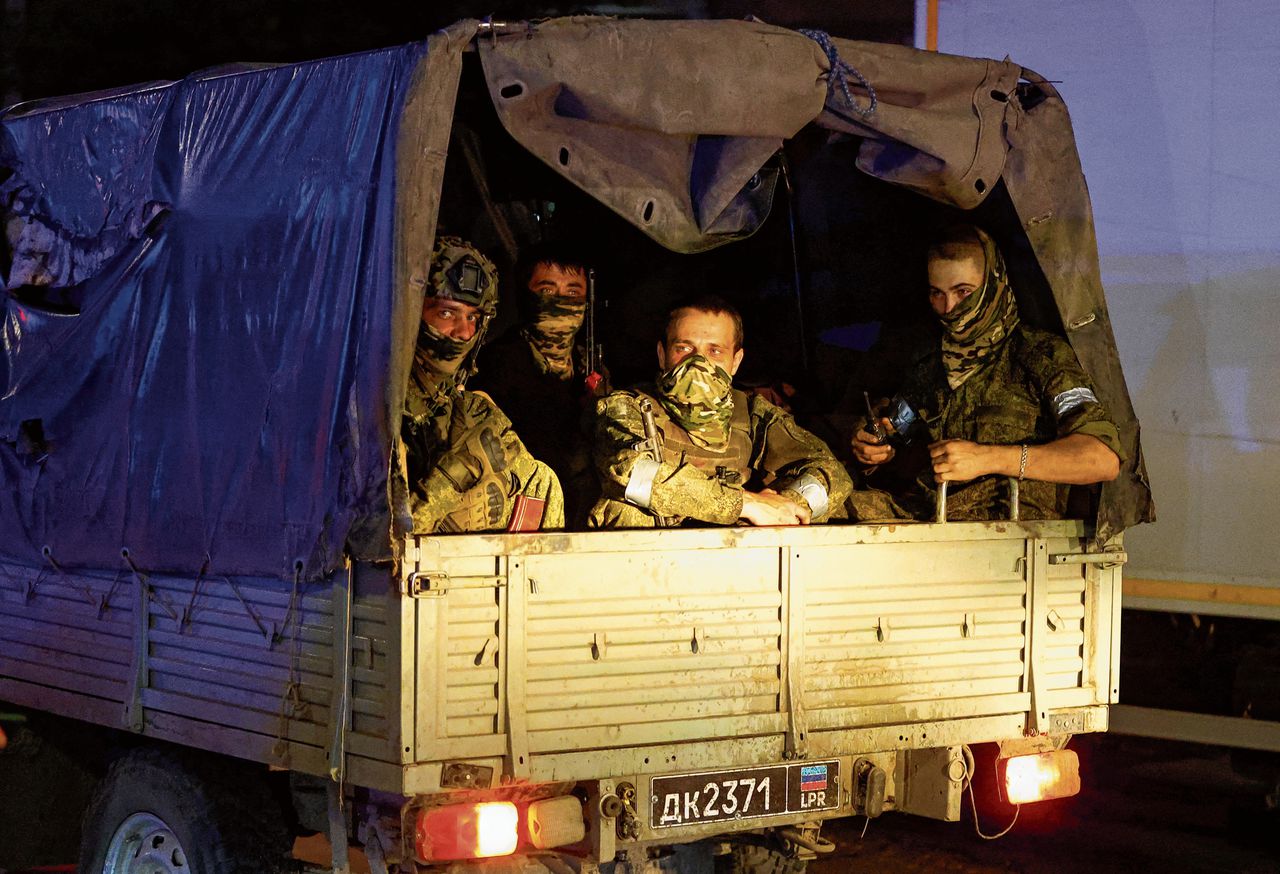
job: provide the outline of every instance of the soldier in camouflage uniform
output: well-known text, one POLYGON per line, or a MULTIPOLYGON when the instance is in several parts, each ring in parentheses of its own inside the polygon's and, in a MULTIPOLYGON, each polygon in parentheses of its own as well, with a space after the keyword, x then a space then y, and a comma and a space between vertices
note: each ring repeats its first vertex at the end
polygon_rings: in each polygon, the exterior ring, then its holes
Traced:
POLYGON ((478 347, 497 306, 497 273, 489 259, 457 237, 441 237, 435 243, 401 432, 406 448, 414 530, 421 533, 563 528, 563 498, 555 473, 529 453, 501 410, 484 394, 463 389, 478 347))
POLYGON ((571 527, 580 527, 600 491, 590 457, 590 435, 595 399, 607 393, 599 375, 595 375, 581 336, 587 305, 588 266, 576 253, 563 245, 541 245, 524 256, 518 274, 517 294, 521 312, 521 323, 481 350, 481 371, 470 385, 489 394, 510 418, 531 452, 555 471, 564 489, 567 521, 571 527))
MULTIPOLYGON (((899 397, 914 414, 915 423, 905 437, 929 452, 910 486, 892 493, 872 488, 853 492, 849 504, 850 518, 865 521, 893 518, 932 518, 938 481, 967 484, 948 493, 947 518, 966 521, 1009 517, 1007 477, 1025 480, 1020 489, 1020 518, 1063 518, 1069 484, 1086 485, 1115 479, 1123 456, 1118 433, 1069 345, 1060 336, 1022 325, 1001 254, 987 233, 967 224, 947 230, 929 250, 929 299, 942 324, 942 339, 914 361, 899 397)), ((896 448, 863 428, 853 438, 853 453, 875 483, 875 469, 895 459, 896 448)), ((882 429, 893 430, 890 418, 879 419, 882 429)))
POLYGON ((612 393, 597 405, 595 459, 605 495, 591 511, 590 527, 637 528, 691 523, 785 525, 824 521, 841 505, 853 484, 824 443, 796 424, 790 415, 761 397, 749 397, 731 386, 743 356, 741 318, 728 302, 709 296, 672 309, 658 347, 659 372, 655 385, 612 393), (646 445, 645 409, 652 415, 660 446, 646 445))

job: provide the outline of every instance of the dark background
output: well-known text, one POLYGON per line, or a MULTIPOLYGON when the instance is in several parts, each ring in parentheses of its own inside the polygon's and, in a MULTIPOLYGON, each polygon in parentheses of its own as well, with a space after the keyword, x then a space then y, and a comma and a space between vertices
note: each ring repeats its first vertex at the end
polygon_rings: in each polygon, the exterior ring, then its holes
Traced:
POLYGON ((580 13, 659 18, 743 18, 751 14, 782 27, 818 26, 834 35, 865 40, 911 43, 913 32, 913 0, 830 3, 811 0, 671 0, 664 2, 565 3, 494 0, 488 2, 367 0, 220 0, 204 3, 169 0, 0 0, 0 103, 75 93, 162 79, 175 79, 199 69, 231 62, 291 62, 412 42, 462 18, 530 19, 580 13))

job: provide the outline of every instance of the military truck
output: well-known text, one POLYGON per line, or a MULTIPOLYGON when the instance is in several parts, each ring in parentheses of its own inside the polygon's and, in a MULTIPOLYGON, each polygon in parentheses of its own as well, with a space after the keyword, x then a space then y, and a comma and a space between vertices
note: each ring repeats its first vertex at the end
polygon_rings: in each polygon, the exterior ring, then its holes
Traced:
POLYGON ((1030 800, 1079 790, 1069 736, 1105 730, 1117 692, 1122 531, 1152 515, 1142 456, 1099 281, 1089 204, 1065 109, 1050 82, 1014 63, 958 58, 745 22, 660 22, 573 18, 528 24, 464 21, 415 45, 301 64, 220 68, 171 82, 17 106, 0 117, 0 185, 8 244, 0 410, 0 697, 9 711, 70 719, 105 771, 83 816, 81 871, 282 871, 295 834, 325 833, 338 872, 358 844, 374 871, 795 871, 832 845, 819 834, 823 820, 894 810, 955 821, 974 770, 970 744, 997 742, 1012 799, 1030 800), (574 205, 621 250, 700 263, 720 254, 747 261, 777 227, 810 231, 822 196, 835 195, 881 235, 850 248, 888 246, 942 215, 971 215, 994 229, 1009 257, 1025 318, 1066 335, 1120 427, 1127 456, 1119 479, 1082 496, 1080 519, 1008 520, 898 524, 427 536, 410 531, 399 422, 438 217, 514 246, 518 221, 551 212, 495 190, 502 164, 538 160, 564 211, 574 205))

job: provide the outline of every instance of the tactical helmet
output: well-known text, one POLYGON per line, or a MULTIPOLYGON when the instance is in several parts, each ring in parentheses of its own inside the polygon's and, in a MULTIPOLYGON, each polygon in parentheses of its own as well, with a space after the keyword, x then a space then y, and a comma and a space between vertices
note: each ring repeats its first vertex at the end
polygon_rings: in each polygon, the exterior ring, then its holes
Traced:
POLYGON ((493 263, 471 244, 455 236, 442 236, 437 238, 432 254, 426 292, 426 296, 452 300, 479 308, 487 319, 496 314, 498 299, 498 272, 493 263))
MULTIPOLYGON (((439 236, 434 245, 425 293, 426 298, 450 300, 479 308, 479 318, 474 335, 462 344, 458 351, 465 351, 461 362, 452 373, 453 384, 460 388, 475 371, 479 349, 489 325, 498 310, 498 275, 494 264, 471 244, 455 236, 439 236)), ((431 346, 449 346, 456 343, 438 335, 432 340, 420 335, 418 352, 438 361, 443 353, 439 347, 432 351, 431 346)), ((431 333, 425 323, 422 330, 431 333)))

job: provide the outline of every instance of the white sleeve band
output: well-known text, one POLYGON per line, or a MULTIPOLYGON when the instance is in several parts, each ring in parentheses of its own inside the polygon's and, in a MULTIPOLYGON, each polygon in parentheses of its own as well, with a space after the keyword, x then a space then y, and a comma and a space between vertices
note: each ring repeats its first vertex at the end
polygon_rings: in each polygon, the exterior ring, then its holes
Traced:
POLYGON ((785 487, 788 489, 793 490, 801 495, 809 506, 814 517, 822 516, 827 512, 829 505, 829 498, 828 491, 818 478, 810 474, 806 474, 785 487))
POLYGON ((628 503, 646 510, 651 507, 653 485, 660 466, 658 462, 644 458, 637 461, 633 467, 624 492, 624 500, 628 503))
POLYGON ((1064 391, 1053 398, 1053 405, 1056 417, 1059 422, 1068 414, 1074 410, 1088 403, 1098 404, 1095 394, 1090 389, 1083 387, 1077 387, 1064 391))

